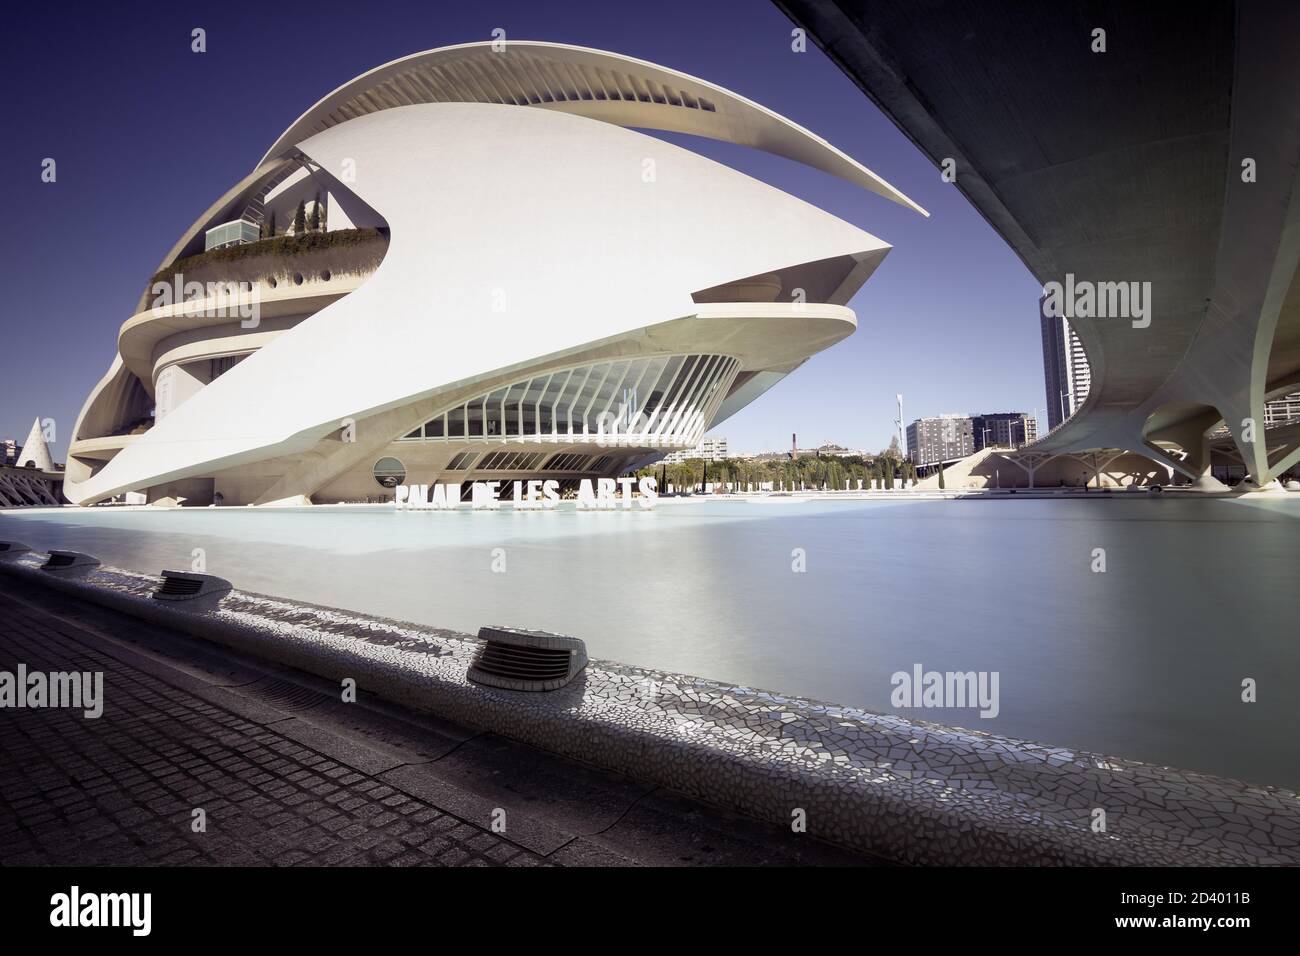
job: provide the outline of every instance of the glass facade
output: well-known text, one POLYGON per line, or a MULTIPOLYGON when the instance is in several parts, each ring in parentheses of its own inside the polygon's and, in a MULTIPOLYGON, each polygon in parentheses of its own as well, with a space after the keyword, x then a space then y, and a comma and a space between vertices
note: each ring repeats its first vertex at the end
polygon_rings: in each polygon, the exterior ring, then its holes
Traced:
POLYGON ((241 244, 256 242, 259 237, 258 225, 243 219, 225 223, 208 230, 205 234, 205 251, 241 244))
POLYGON ((727 393, 739 368, 738 359, 718 354, 660 356, 595 363, 537 376, 479 395, 433 419, 406 436, 403 440, 518 440, 558 442, 592 439, 604 445, 654 447, 666 445, 694 447, 727 393))

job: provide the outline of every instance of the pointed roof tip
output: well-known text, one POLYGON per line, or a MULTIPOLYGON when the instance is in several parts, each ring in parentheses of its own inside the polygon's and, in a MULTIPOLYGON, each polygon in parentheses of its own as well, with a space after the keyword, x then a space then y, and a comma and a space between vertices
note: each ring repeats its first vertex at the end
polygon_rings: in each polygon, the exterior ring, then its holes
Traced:
POLYGON ((33 463, 37 469, 44 471, 55 471, 53 461, 41 427, 41 420, 39 416, 34 421, 27 438, 22 445, 22 450, 16 461, 16 467, 25 467, 28 461, 33 463))
MULTIPOLYGON (((931 213, 926 209, 902 193, 895 190, 900 198, 886 197, 899 204, 919 214, 926 219, 931 218, 931 213)), ((895 188, 890 186, 891 189, 895 188)))

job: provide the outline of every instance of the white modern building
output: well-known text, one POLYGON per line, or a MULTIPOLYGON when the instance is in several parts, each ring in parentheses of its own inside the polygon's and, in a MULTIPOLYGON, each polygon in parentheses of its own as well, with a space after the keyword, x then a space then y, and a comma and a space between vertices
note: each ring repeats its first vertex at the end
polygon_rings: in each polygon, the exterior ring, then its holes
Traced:
POLYGON ((663 462, 670 464, 680 463, 693 459, 697 459, 712 462, 722 461, 729 457, 727 438, 717 436, 708 436, 701 439, 698 445, 690 449, 671 452, 663 457, 663 462))
POLYGON ((703 434, 857 327, 847 303, 883 259, 890 246, 860 229, 754 178, 639 130, 688 133, 761 149, 814 167, 925 214, 890 185, 810 131, 732 92, 673 70, 617 54, 553 43, 511 42, 502 49, 484 42, 441 48, 388 63, 342 85, 296 119, 257 165, 183 232, 119 332, 117 356, 82 408, 69 451, 65 488, 71 501, 88 505, 125 492, 143 492, 152 502, 299 504, 386 499, 397 483, 611 476, 699 443, 703 434))

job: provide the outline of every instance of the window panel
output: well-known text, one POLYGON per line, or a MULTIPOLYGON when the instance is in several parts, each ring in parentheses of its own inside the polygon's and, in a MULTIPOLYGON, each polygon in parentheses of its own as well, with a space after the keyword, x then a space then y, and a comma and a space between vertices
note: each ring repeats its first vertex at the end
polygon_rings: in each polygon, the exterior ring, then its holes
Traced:
POLYGON ((662 370, 664 363, 662 358, 654 358, 639 364, 635 378, 631 383, 631 387, 634 391, 633 401, 635 406, 630 411, 630 417, 633 422, 637 434, 643 433, 645 426, 645 416, 643 412, 647 404, 649 386, 655 381, 662 370))
POLYGON ((593 409, 596 405, 600 393, 610 373, 610 366, 606 365, 594 368, 590 381, 592 387, 583 389, 587 397, 582 406, 580 417, 575 424, 580 424, 583 434, 595 434, 595 429, 593 409))
POLYGON ((559 434, 574 434, 575 409, 578 405, 582 391, 593 372, 593 366, 587 366, 576 370, 564 396, 559 425, 559 434))
POLYGON ((562 389, 570 373, 564 372, 552 375, 539 401, 539 434, 550 435, 554 433, 555 407, 562 389))
POLYGON ((522 435, 521 404, 529 383, 515 383, 507 390, 504 405, 505 426, 504 435, 518 437, 522 435))
POLYGON ((484 408, 483 415, 486 428, 485 437, 495 437, 504 435, 504 417, 502 406, 505 395, 505 390, 499 390, 490 394, 484 401, 484 408))

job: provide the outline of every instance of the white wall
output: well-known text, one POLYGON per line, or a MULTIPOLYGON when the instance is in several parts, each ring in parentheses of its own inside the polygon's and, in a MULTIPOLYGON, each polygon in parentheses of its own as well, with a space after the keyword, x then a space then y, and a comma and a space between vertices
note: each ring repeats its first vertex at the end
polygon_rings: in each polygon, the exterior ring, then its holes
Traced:
POLYGON ((156 388, 155 423, 177 408, 201 390, 209 381, 209 363, 207 359, 187 365, 172 365, 162 371, 159 375, 156 388))

